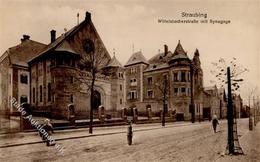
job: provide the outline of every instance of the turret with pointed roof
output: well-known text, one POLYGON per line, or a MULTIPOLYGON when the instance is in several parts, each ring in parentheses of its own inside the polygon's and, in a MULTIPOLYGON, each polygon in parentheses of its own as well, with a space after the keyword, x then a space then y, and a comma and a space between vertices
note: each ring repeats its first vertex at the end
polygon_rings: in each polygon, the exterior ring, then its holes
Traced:
POLYGON ((122 65, 117 59, 115 56, 115 54, 109 62, 107 66, 105 67, 122 67, 122 65))
POLYGON ((184 50, 180 42, 180 40, 179 40, 174 52, 172 57, 169 62, 169 64, 175 64, 173 63, 179 60, 184 60, 188 61, 187 64, 190 60, 187 54, 184 50))

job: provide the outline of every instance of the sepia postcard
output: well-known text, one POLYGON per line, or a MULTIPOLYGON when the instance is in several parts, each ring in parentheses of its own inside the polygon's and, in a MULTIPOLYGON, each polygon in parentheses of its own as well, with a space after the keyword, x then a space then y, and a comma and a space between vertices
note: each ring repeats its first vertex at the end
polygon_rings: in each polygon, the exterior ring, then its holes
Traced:
POLYGON ((56 0, 0 0, 0 161, 5 162, 21 161, 44 162, 54 161, 115 162, 171 162, 252 161, 260 161, 260 40, 260 0, 254 0, 123 0, 56 0))

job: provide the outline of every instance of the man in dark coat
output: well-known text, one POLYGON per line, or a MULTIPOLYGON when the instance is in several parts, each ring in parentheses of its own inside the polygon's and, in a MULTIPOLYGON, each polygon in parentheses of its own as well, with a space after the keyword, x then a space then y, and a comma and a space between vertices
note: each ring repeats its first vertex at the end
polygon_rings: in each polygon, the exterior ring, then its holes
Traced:
POLYGON ((219 124, 219 123, 216 115, 214 115, 213 118, 212 123, 215 134, 216 132, 217 125, 219 124))

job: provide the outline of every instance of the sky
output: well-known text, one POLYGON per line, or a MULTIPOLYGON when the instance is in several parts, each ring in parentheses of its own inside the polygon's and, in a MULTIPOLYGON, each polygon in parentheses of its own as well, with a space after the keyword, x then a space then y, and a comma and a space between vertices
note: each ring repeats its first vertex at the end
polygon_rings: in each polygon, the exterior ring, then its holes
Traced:
POLYGON ((196 48, 198 48, 204 74, 204 86, 210 86, 214 84, 211 80, 216 80, 213 74, 209 72, 215 68, 212 64, 222 58, 228 63, 235 56, 237 63, 250 70, 242 75, 245 80, 241 87, 241 93, 244 98, 248 96, 255 88, 259 93, 260 67, 260 17, 259 13, 260 7, 260 2, 257 0, 234 0, 227 1, 221 0, 217 1, 213 0, 141 0, 127 0, 123 1, 117 0, 76 0, 72 1, 66 0, 58 0, 54 1, 50 0, 0 0, 0 55, 4 53, 8 48, 19 44, 23 34, 28 34, 32 39, 46 44, 50 43, 50 30, 55 29, 58 35, 63 34, 65 28, 68 30, 77 24, 77 13, 79 13, 79 20, 83 21, 85 16, 85 12, 88 11, 92 13, 92 20, 99 34, 111 56, 114 48, 117 59, 124 65, 130 57, 132 53, 141 50, 146 58, 148 59, 157 54, 160 49, 162 53, 164 44, 168 45, 169 50, 173 52, 179 40, 191 59, 196 48), (207 20, 230 20, 230 24, 216 24, 208 23, 206 24, 158 23, 158 19, 171 20, 179 20, 191 19, 201 20, 206 19, 201 17, 182 17, 182 12, 207 14, 207 20))

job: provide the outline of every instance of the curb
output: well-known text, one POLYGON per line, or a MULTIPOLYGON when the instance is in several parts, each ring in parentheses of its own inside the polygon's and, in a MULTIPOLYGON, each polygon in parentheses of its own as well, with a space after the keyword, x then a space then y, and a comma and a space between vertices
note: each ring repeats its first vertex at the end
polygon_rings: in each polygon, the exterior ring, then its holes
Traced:
MULTIPOLYGON (((105 133, 95 134, 91 134, 82 136, 70 137, 58 138, 54 140, 56 141, 62 141, 66 140, 77 139, 91 137, 103 136, 108 135, 119 134, 126 133, 126 131, 119 131, 115 132, 105 133)), ((162 126, 160 127, 155 128, 139 129, 132 131, 135 132, 140 132, 154 130, 168 128, 177 127, 193 125, 200 125, 200 123, 183 123, 185 124, 177 125, 171 125, 163 127, 162 126)), ((27 145, 35 144, 44 143, 41 139, 40 141, 31 142, 23 143, 13 144, 0 146, 0 148, 4 148, 20 146, 27 145)))

